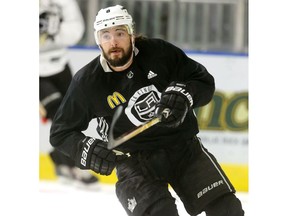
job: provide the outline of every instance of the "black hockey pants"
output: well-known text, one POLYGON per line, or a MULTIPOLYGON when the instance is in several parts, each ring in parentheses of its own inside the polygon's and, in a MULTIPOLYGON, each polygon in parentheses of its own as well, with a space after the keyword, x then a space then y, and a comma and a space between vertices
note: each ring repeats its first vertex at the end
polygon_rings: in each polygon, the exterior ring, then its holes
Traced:
POLYGON ((183 203, 186 210, 190 215, 195 216, 199 214, 203 211, 206 211, 208 216, 244 216, 241 204, 234 194, 235 190, 218 163, 214 156, 204 148, 197 138, 194 138, 181 145, 176 145, 170 148, 151 151, 143 151, 133 155, 127 160, 117 166, 117 171, 118 181, 116 184, 116 195, 129 216, 179 216, 175 203, 175 199, 170 193, 168 187, 169 183, 183 203))

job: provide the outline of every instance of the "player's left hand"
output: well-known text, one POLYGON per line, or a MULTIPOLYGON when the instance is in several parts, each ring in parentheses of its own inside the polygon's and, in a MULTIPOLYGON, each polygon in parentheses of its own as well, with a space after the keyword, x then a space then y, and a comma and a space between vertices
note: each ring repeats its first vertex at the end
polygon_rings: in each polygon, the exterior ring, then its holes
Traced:
POLYGON ((182 124, 185 118, 188 111, 193 104, 193 100, 191 95, 186 89, 186 85, 182 83, 179 83, 173 82, 163 91, 162 95, 158 104, 156 105, 155 116, 160 117, 161 121, 159 125, 163 125, 163 126, 175 128, 182 124), (166 110, 171 110, 168 114, 166 110))

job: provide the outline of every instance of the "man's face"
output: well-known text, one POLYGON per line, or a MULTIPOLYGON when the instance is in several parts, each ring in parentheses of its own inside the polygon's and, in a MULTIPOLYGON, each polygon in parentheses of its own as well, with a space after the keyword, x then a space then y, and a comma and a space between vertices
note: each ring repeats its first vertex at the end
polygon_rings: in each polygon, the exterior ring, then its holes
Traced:
POLYGON ((116 67, 122 66, 126 64, 130 58, 132 54, 133 49, 132 48, 132 43, 131 36, 129 35, 125 26, 118 26, 114 27, 101 30, 98 34, 100 45, 102 49, 104 58, 106 59, 111 66, 116 67))

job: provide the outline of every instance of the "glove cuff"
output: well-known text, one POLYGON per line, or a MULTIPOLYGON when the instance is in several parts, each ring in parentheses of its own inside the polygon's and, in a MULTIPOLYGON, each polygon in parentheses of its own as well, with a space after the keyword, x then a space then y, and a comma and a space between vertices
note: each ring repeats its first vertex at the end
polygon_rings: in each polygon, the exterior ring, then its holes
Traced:
POLYGON ((81 169, 90 169, 90 163, 93 151, 95 147, 96 143, 94 138, 89 137, 85 137, 85 139, 81 141, 79 151, 76 156, 76 165, 81 169))
POLYGON ((172 92, 182 96, 184 97, 187 103, 189 108, 191 108, 193 105, 193 98, 191 94, 189 92, 186 87, 186 84, 173 81, 164 91, 165 93, 169 93, 172 92))

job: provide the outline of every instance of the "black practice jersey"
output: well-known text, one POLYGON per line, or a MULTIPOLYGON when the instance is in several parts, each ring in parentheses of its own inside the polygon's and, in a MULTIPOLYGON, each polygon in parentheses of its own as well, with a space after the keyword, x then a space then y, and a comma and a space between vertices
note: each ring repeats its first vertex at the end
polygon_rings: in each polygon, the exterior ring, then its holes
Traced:
POLYGON ((82 131, 86 130, 91 120, 96 118, 98 125, 96 130, 103 140, 108 142, 108 134, 113 115, 117 107, 122 105, 124 110, 115 126, 114 135, 116 137, 152 119, 156 105, 160 99, 162 91, 173 81, 186 83, 189 92, 193 98, 193 108, 188 113, 183 123, 178 128, 169 128, 156 125, 146 130, 117 148, 118 149, 127 152, 131 152, 143 149, 150 149, 179 144, 183 141, 190 138, 198 133, 198 124, 193 109, 197 107, 206 105, 212 98, 215 88, 214 79, 207 71, 205 67, 187 56, 182 50, 169 43, 159 39, 143 39, 135 41, 135 49, 133 63, 127 70, 120 72, 114 72, 107 67, 107 63, 103 67, 103 59, 100 55, 86 65, 76 73, 64 98, 56 114, 51 127, 50 141, 52 145, 58 148, 62 151, 73 157, 76 151, 77 146, 85 137, 82 131))

